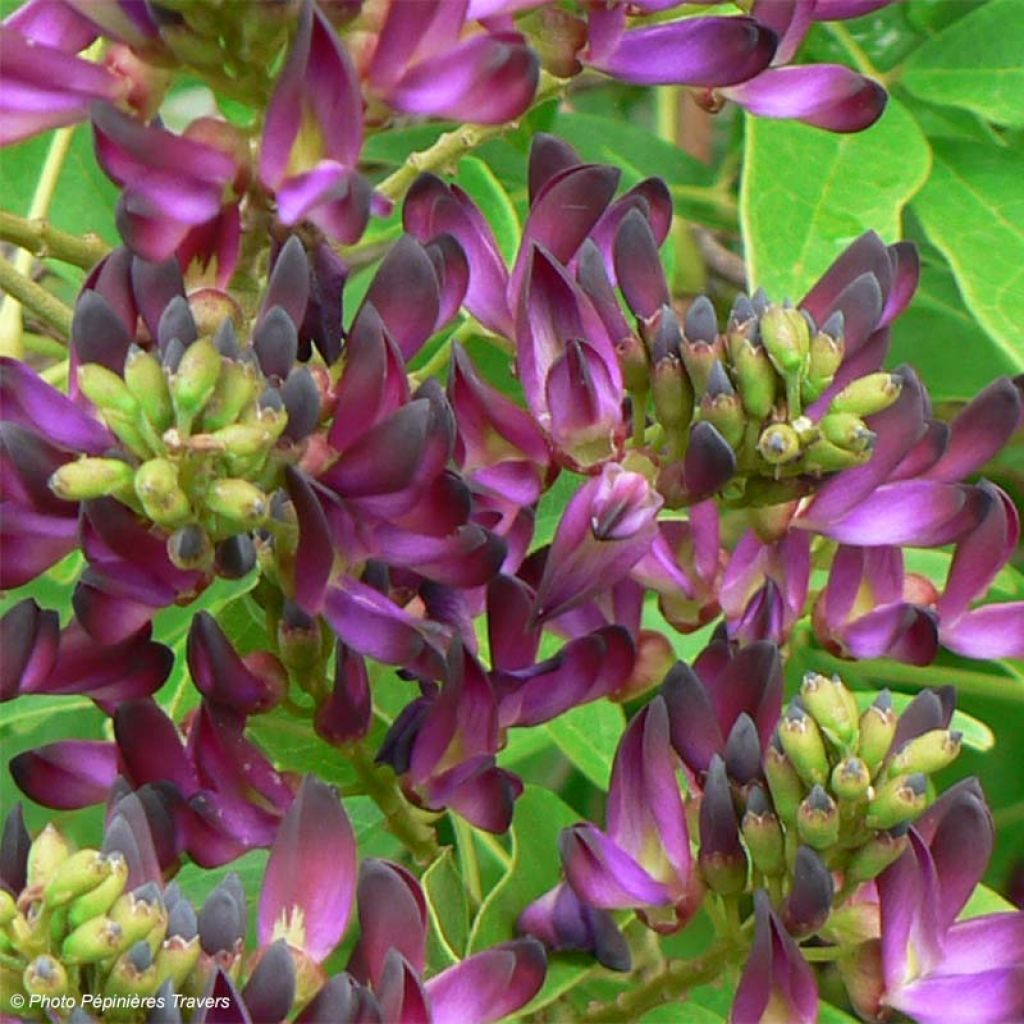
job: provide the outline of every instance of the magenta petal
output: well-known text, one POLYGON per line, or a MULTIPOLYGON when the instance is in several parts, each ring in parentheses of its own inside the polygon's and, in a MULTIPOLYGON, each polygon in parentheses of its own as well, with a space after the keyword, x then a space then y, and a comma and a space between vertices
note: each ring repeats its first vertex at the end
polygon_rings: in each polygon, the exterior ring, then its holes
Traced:
POLYGON ((54 611, 41 609, 33 599, 27 598, 7 610, 0 621, 0 701, 11 700, 20 693, 40 690, 56 661, 60 630, 58 613, 54 611))
POLYGON ((15 29, 32 42, 55 48, 69 54, 77 53, 89 46, 97 36, 96 26, 60 0, 30 0, 4 19, 3 26, 15 29))
POLYGON ((544 982, 547 961, 543 946, 533 938, 525 938, 491 948, 468 958, 431 979, 426 986, 432 1012, 432 1024, 465 1024, 470 1021, 482 1024, 500 1020, 524 1006, 536 995, 544 982))
POLYGON ((391 949, 387 955, 379 983, 374 988, 380 1004, 382 1019, 400 1021, 404 1024, 431 1024, 432 1016, 420 975, 396 949, 391 949))
POLYGON ((881 116, 887 102, 887 94, 881 85, 841 65, 820 64, 771 68, 740 84, 731 86, 725 94, 752 112, 765 117, 793 118, 815 126, 837 132, 857 132, 869 127, 881 116))
POLYGON ((354 834, 341 803, 329 787, 312 776, 307 776, 282 822, 265 870, 259 909, 259 941, 265 944, 280 936, 287 937, 318 962, 324 960, 338 943, 347 926, 356 884, 356 850, 354 834))
POLYGON ((199 789, 198 779, 176 726, 152 699, 121 703, 114 714, 114 734, 126 774, 137 787, 149 782, 172 781, 187 799, 199 789))
POLYGON ((285 486, 296 511, 299 539, 295 559, 295 600, 306 612, 315 613, 320 611, 333 566, 334 554, 327 518, 310 481, 296 469, 289 467, 285 469, 285 486))
MULTIPOLYGON (((993 913, 954 924, 946 934, 943 951, 942 972, 948 974, 980 975, 990 969, 1011 968, 1024 964, 1024 911, 993 913)), ((1024 986, 1020 995, 1024 1007, 1024 986)))
POLYGON ((668 886, 654 878, 626 852, 593 825, 581 824, 564 831, 560 837, 559 846, 563 864, 568 881, 581 900, 595 907, 607 909, 623 909, 647 906, 668 906, 674 901, 668 886))
POLYGON ((912 1019, 923 1024, 946 1024, 954 1020, 969 1020, 974 1024, 999 1024, 1019 1020, 1024 1012, 1024 967, 1018 964, 992 970, 918 978, 887 1000, 890 1005, 909 1014, 912 1019))
POLYGON ((938 651, 938 626, 934 614, 910 604, 901 602, 878 608, 851 623, 842 633, 842 640, 850 655, 858 659, 889 657, 909 664, 926 665, 933 661, 938 651))
POLYGON ((44 745, 18 755, 11 759, 9 767, 12 777, 21 790, 34 801, 48 807, 61 810, 70 810, 104 802, 118 775, 118 751, 115 744, 104 741, 86 741, 70 740, 44 745))
POLYGON ((963 657, 983 659, 1024 657, 1024 602, 1013 602, 1004 604, 988 605, 963 614, 951 624, 942 623, 940 634, 942 644, 963 657))
POLYGON ((19 587, 31 581, 78 547, 77 516, 58 516, 38 513, 5 501, 0 503, 0 588, 6 589, 19 587))
POLYGON ((749 18, 700 17, 670 23, 626 31, 616 41, 610 52, 597 54, 591 46, 590 62, 593 67, 622 80, 641 85, 676 84, 716 87, 744 81, 767 67, 775 51, 776 39, 774 33, 749 18))

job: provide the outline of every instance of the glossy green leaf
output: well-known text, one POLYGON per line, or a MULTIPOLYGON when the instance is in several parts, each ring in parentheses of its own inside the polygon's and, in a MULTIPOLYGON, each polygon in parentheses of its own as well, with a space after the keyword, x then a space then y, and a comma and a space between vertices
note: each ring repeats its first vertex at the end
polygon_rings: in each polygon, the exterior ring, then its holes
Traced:
POLYGON ((923 99, 969 109, 999 124, 1014 126, 1024 125, 1024 13, 1018 0, 990 0, 979 8, 946 28, 919 47, 907 60, 900 75, 901 84, 923 99))
POLYGON ((963 920, 985 915, 1010 912, 1019 909, 999 893, 984 885, 979 884, 974 890, 958 918, 963 920))
POLYGON ((625 728, 625 716, 621 706, 606 700, 599 700, 573 709, 546 724, 546 730, 569 760, 592 782, 602 789, 607 789, 616 748, 625 728))
POLYGON ((1002 357, 1018 370, 1024 369, 1024 339, 1020 326, 1020 311, 1024 303, 1024 187, 1024 154, 1018 151, 938 139, 934 145, 934 168, 928 184, 914 200, 913 208, 933 244, 946 255, 966 304, 1001 350, 1002 357))
POLYGON ((839 254, 865 230, 873 229, 891 242, 900 236, 901 209, 926 181, 930 164, 929 145, 911 116, 898 101, 891 99, 883 117, 871 128, 858 134, 838 135, 793 122, 746 117, 746 157, 741 189, 741 218, 749 277, 754 286, 763 286, 773 298, 798 300, 839 254))
POLYGON ((469 929, 469 914, 464 883, 457 867, 453 850, 449 847, 444 849, 438 857, 425 871, 421 881, 427 900, 429 922, 428 943, 428 961, 433 971, 441 970, 462 958, 465 952, 469 929))
POLYGON ((499 248, 507 263, 511 264, 514 260, 519 247, 520 235, 520 225, 516 211, 504 186, 487 164, 479 158, 470 156, 462 159, 459 164, 458 183, 476 204, 494 232, 499 248))
POLYGON ((550 542, 554 536, 563 513, 569 501, 586 481, 583 477, 567 471, 563 471, 552 486, 543 495, 538 505, 535 523, 533 549, 550 542))

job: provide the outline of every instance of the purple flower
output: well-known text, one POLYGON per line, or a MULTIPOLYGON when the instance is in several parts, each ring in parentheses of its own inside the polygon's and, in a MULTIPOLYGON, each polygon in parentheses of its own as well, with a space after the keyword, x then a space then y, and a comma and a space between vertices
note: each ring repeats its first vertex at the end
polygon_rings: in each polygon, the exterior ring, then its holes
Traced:
POLYGON ((818 992, 813 970, 800 953, 799 948, 772 908, 767 891, 759 890, 754 894, 755 930, 752 948, 736 991, 730 1017, 733 1024, 752 1024, 775 1019, 810 1024, 818 1019, 818 992))

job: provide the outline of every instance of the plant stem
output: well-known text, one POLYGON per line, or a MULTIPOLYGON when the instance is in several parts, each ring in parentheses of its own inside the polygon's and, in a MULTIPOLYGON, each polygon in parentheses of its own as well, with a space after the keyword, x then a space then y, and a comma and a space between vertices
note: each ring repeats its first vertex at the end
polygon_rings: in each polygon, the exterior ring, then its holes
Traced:
MULTIPOLYGON (((377 192, 396 202, 401 199, 420 173, 427 171, 439 171, 453 165, 460 157, 486 142, 501 135, 515 127, 515 122, 493 125, 465 125, 441 135, 433 145, 424 150, 410 154, 403 165, 376 186, 377 192)), ((565 89, 567 82, 542 71, 539 87, 534 102, 535 106, 559 94, 565 89)))
POLYGON ((0 211, 0 240, 11 243, 33 255, 43 257, 50 256, 87 270, 110 252, 110 246, 95 235, 78 236, 58 229, 45 220, 23 218, 5 211, 0 211))
POLYGON ((696 959, 668 961, 664 969, 643 983, 622 993, 615 999, 604 1003, 592 1004, 579 1020, 588 1024, 600 1022, 619 1024, 624 1021, 636 1021, 648 1010, 680 998, 691 988, 714 981, 739 950, 734 943, 722 940, 712 945, 704 955, 696 959))
POLYGON ((401 841, 419 863, 428 863, 435 859, 440 850, 434 830, 416 811, 401 792, 392 771, 388 768, 375 764, 367 750, 360 742, 348 747, 349 759, 367 793, 384 814, 387 821, 386 828, 401 841))
MULTIPOLYGON (((5 260, 0 260, 0 288, 7 293, 0 319, 0 324, 7 328, 8 309, 13 308, 17 310, 19 304, 30 310, 66 337, 70 336, 72 317, 71 309, 42 287, 23 274, 13 265, 5 260), (12 301, 17 304, 12 307, 12 301)), ((14 332, 0 330, 0 354, 9 355, 19 358, 24 353, 20 331, 14 332)))
POLYGON ((886 74, 877 69, 864 50, 856 41, 848 29, 844 25, 834 22, 823 25, 827 32, 843 47, 856 69, 863 74, 884 84, 886 80, 886 74))

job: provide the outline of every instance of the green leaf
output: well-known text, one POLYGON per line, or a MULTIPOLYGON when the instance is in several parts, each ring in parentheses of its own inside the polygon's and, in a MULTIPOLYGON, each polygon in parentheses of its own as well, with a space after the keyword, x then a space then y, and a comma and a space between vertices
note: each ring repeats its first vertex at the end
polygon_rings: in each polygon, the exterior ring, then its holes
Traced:
POLYGON ((930 180, 914 201, 913 208, 931 241, 948 259, 965 302, 1000 349, 1001 355, 1017 370, 1024 369, 1024 346, 1019 319, 1024 297, 1024 192, 1019 183, 1024 180, 1024 153, 949 140, 934 141, 934 168, 930 180))
POLYGON ((469 913, 463 881, 455 861, 453 850, 449 847, 443 850, 438 858, 427 868, 421 880, 427 899, 429 921, 428 944, 428 961, 433 971, 440 971, 461 959, 465 952, 469 931, 469 913))
MULTIPOLYGON (((959 731, 963 734, 963 744, 967 747, 982 752, 987 752, 995 747, 996 740, 991 728, 983 722, 971 715, 958 709, 953 712, 950 728, 959 731)), ((897 692, 891 692, 893 707, 897 714, 901 714, 916 695, 897 692)), ((863 711, 871 704, 877 695, 877 693, 860 691, 854 694, 859 707, 863 711)))
POLYGON ((552 541, 567 504, 585 482, 586 478, 564 470, 541 498, 537 508, 535 524, 533 550, 552 541))
POLYGON ((515 259, 519 246, 521 233, 519 221, 513 204, 504 186, 487 164, 476 156, 463 157, 459 164, 458 183, 478 206, 494 233, 500 250, 507 263, 511 264, 515 259))
POLYGON ((901 84, 924 100, 966 108, 996 123, 1011 126, 1024 126, 1024 20, 1019 0, 990 0, 985 4, 931 38, 915 51, 905 63, 900 78, 901 84))
POLYGON ((1019 909, 999 893, 980 883, 975 888, 959 917, 960 921, 984 915, 1011 912, 1019 909))
POLYGON ((602 700, 574 708, 547 723, 546 730, 570 761, 592 782, 603 790, 607 789, 616 748, 625 728, 625 716, 621 706, 606 700, 602 700))
POLYGON ((284 715, 279 710, 265 715, 253 716, 248 720, 246 732, 248 737, 256 741, 278 769, 301 773, 315 773, 326 782, 347 787, 357 783, 357 774, 343 754, 316 736, 311 721, 284 715))
POLYGON ((834 134, 791 121, 746 117, 746 158, 741 190, 741 215, 748 271, 752 286, 763 286, 774 299, 799 299, 834 259, 865 230, 874 229, 887 239, 899 238, 901 209, 927 179, 930 162, 929 146, 913 119, 898 101, 891 99, 883 117, 867 131, 849 135, 834 134))

